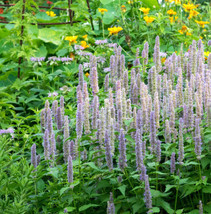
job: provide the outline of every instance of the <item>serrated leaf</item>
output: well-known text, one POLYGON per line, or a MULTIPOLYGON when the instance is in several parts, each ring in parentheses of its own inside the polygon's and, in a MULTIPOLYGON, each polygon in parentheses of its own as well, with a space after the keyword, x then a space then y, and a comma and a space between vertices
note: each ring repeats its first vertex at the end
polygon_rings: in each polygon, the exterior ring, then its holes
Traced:
POLYGON ((48 43, 52 43, 56 45, 60 45, 61 41, 60 36, 61 38, 61 33, 58 32, 52 29, 48 28, 41 28, 43 29, 39 29, 39 31, 38 38, 43 41, 48 43))
POLYGON ((98 170, 96 171, 100 171, 100 169, 96 166, 94 162, 88 162, 90 163, 85 163, 82 165, 88 165, 93 169, 98 170))
POLYGON ((81 212, 86 210, 90 208, 91 207, 96 207, 100 205, 94 204, 87 204, 89 205, 84 205, 79 208, 80 213, 81 212))
POLYGON ((127 185, 123 185, 119 187, 118 188, 123 195, 124 196, 125 196, 126 186, 127 185))
POLYGON ((153 207, 152 209, 153 213, 160 213, 160 208, 158 207, 153 207))
POLYGON ((71 188, 69 187, 63 187, 60 191, 60 196, 67 190, 71 188))
POLYGON ((136 143, 135 142, 135 140, 129 135, 125 135, 125 139, 126 139, 130 142, 136 143))

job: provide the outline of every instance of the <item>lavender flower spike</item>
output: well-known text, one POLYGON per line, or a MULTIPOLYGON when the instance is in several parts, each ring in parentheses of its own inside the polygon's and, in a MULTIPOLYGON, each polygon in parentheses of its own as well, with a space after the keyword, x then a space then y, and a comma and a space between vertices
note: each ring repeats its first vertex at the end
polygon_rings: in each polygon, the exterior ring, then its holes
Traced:
POLYGON ((105 134, 105 138, 104 142, 105 146, 105 152, 107 165, 109 169, 109 171, 113 170, 113 164, 112 155, 110 141, 108 130, 106 128, 105 134))
POLYGON ((113 200, 113 194, 114 193, 110 192, 110 199, 107 203, 107 214, 115 214, 115 208, 113 200))
POLYGON ((82 105, 80 102, 78 105, 76 116, 76 127, 77 139, 81 138, 82 137, 83 127, 83 118, 82 109, 82 105))
POLYGON ((199 202, 199 214, 203 214, 203 205, 201 199, 199 202))
POLYGON ((68 172, 68 176, 66 177, 68 177, 68 181, 69 183, 73 183, 73 167, 72 158, 69 154, 68 159, 68 164, 67 168, 68 172))
POLYGON ((170 166, 172 175, 175 171, 175 153, 173 152, 171 156, 171 165, 170 166))
POLYGON ((65 116, 64 119, 64 132, 63 145, 63 149, 64 161, 67 162, 69 155, 69 145, 70 141, 66 139, 70 138, 69 137, 69 123, 68 116, 65 116))
POLYGON ((36 149, 36 144, 34 143, 31 148, 31 163, 34 167, 35 169, 37 166, 37 162, 36 149))
POLYGON ((201 137, 200 128, 199 123, 200 125, 200 119, 197 118, 195 124, 195 139, 194 137, 195 145, 195 154, 197 155, 197 159, 201 160, 199 159, 201 159, 200 155, 201 157, 201 144, 202 146, 201 137))
POLYGON ((145 184, 145 194, 144 192, 145 200, 145 204, 148 209, 151 209, 152 207, 152 201, 151 194, 150 190, 149 181, 148 175, 146 175, 145 184))
POLYGON ((44 148, 44 152, 45 160, 49 160, 49 155, 50 157, 49 150, 49 133, 48 129, 46 129, 44 135, 44 143, 43 144, 44 148))
POLYGON ((126 151, 126 146, 125 139, 124 130, 122 129, 120 130, 119 143, 119 150, 120 154, 119 159, 119 166, 121 170, 125 170, 123 169, 127 166, 126 151))

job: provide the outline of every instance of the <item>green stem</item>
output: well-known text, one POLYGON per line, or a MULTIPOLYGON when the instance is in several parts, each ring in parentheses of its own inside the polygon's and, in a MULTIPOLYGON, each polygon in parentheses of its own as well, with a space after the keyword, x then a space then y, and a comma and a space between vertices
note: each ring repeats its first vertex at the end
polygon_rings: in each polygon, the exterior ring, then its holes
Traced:
POLYGON ((179 184, 179 178, 177 182, 176 193, 175 204, 174 209, 174 213, 176 213, 177 205, 178 194, 179 184))
POLYGON ((102 26, 103 36, 103 40, 105 38, 104 33, 104 28, 103 15, 102 16, 102 26))
MULTIPOLYGON (((133 184, 131 182, 126 169, 124 171, 124 175, 125 175, 132 189, 134 189, 133 184)), ((138 198, 138 196, 135 190, 133 190, 136 195, 136 198, 138 198)))
POLYGON ((159 167, 157 161, 156 164, 156 190, 158 190, 158 174, 157 171, 158 173, 158 169, 159 167))

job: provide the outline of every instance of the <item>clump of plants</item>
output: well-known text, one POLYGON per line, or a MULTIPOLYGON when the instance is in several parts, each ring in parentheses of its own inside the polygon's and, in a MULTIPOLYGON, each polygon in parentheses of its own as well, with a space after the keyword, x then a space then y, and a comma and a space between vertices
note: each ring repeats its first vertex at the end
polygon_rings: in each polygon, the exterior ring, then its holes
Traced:
POLYGON ((211 61, 210 55, 206 63, 204 56, 204 46, 201 40, 193 41, 188 52, 184 53, 182 46, 179 54, 174 53, 166 58, 162 64, 159 37, 156 37, 153 58, 153 67, 148 67, 149 60, 148 56, 149 46, 146 41, 140 58, 138 48, 132 70, 128 71, 125 65, 125 59, 121 47, 116 46, 113 54, 110 58, 110 69, 105 76, 104 80, 98 78, 97 60, 94 55, 90 55, 89 72, 89 81, 85 81, 82 64, 79 68, 79 79, 77 89, 77 107, 76 114, 72 115, 65 114, 65 103, 63 95, 58 103, 56 99, 51 103, 47 100, 40 116, 41 128, 43 135, 43 142, 39 141, 33 144, 31 150, 31 163, 34 168, 32 175, 35 184, 33 197, 29 203, 30 210, 41 212, 45 210, 52 213, 64 212, 129 213, 209 213, 210 201, 209 191, 210 187, 210 131, 211 117, 210 71, 211 61))

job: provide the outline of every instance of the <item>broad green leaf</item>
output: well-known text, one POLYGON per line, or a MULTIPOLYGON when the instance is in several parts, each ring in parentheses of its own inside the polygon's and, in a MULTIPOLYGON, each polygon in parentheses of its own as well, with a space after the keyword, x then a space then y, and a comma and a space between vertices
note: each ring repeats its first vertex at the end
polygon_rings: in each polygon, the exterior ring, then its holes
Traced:
POLYGON ((47 54, 47 50, 45 46, 43 45, 41 46, 40 46, 38 51, 35 53, 35 57, 46 57, 47 54))
POLYGON ((169 203, 160 198, 158 198, 157 201, 157 205, 161 206, 164 210, 165 209, 168 214, 173 214, 174 212, 174 211, 171 207, 169 203))
POLYGON ((176 213, 177 214, 182 214, 183 213, 183 209, 179 209, 181 210, 177 210, 176 213))
POLYGON ((152 209, 153 213, 160 213, 160 208, 158 207, 153 207, 152 209))
POLYGON ((70 187, 63 187, 60 191, 60 197, 65 191, 70 189, 70 187))
POLYGON ((88 165, 93 169, 97 170, 97 171, 101 170, 92 162, 88 162, 90 163, 85 163, 82 165, 88 165))
POLYGON ((108 4, 114 1, 112 0, 100 0, 101 3, 105 5, 106 4, 108 4))
POLYGON ((125 135, 125 139, 126 139, 130 142, 136 143, 135 142, 135 140, 129 135, 125 135))
POLYGON ((177 186, 175 185, 166 185, 165 193, 166 192, 168 192, 171 188, 175 188, 177 186))
POLYGON ((152 8, 150 9, 159 8, 159 4, 157 0, 141 0, 142 3, 147 7, 152 8))
POLYGON ((80 213, 81 212, 86 210, 90 208, 91 207, 96 207, 100 205, 94 204, 87 204, 89 205, 84 205, 79 208, 80 213))
POLYGON ((60 45, 61 41, 60 36, 61 38, 61 33, 52 29, 48 28, 42 28, 44 29, 39 29, 39 31, 38 38, 43 41, 47 43, 49 43, 49 42, 54 44, 56 45, 60 45))
POLYGON ((123 185, 119 187, 118 188, 123 195, 125 196, 126 185, 123 185))
POLYGON ((38 182, 37 180, 36 186, 38 190, 38 191, 42 192, 44 190, 45 186, 45 184, 43 180, 41 178, 38 182))

